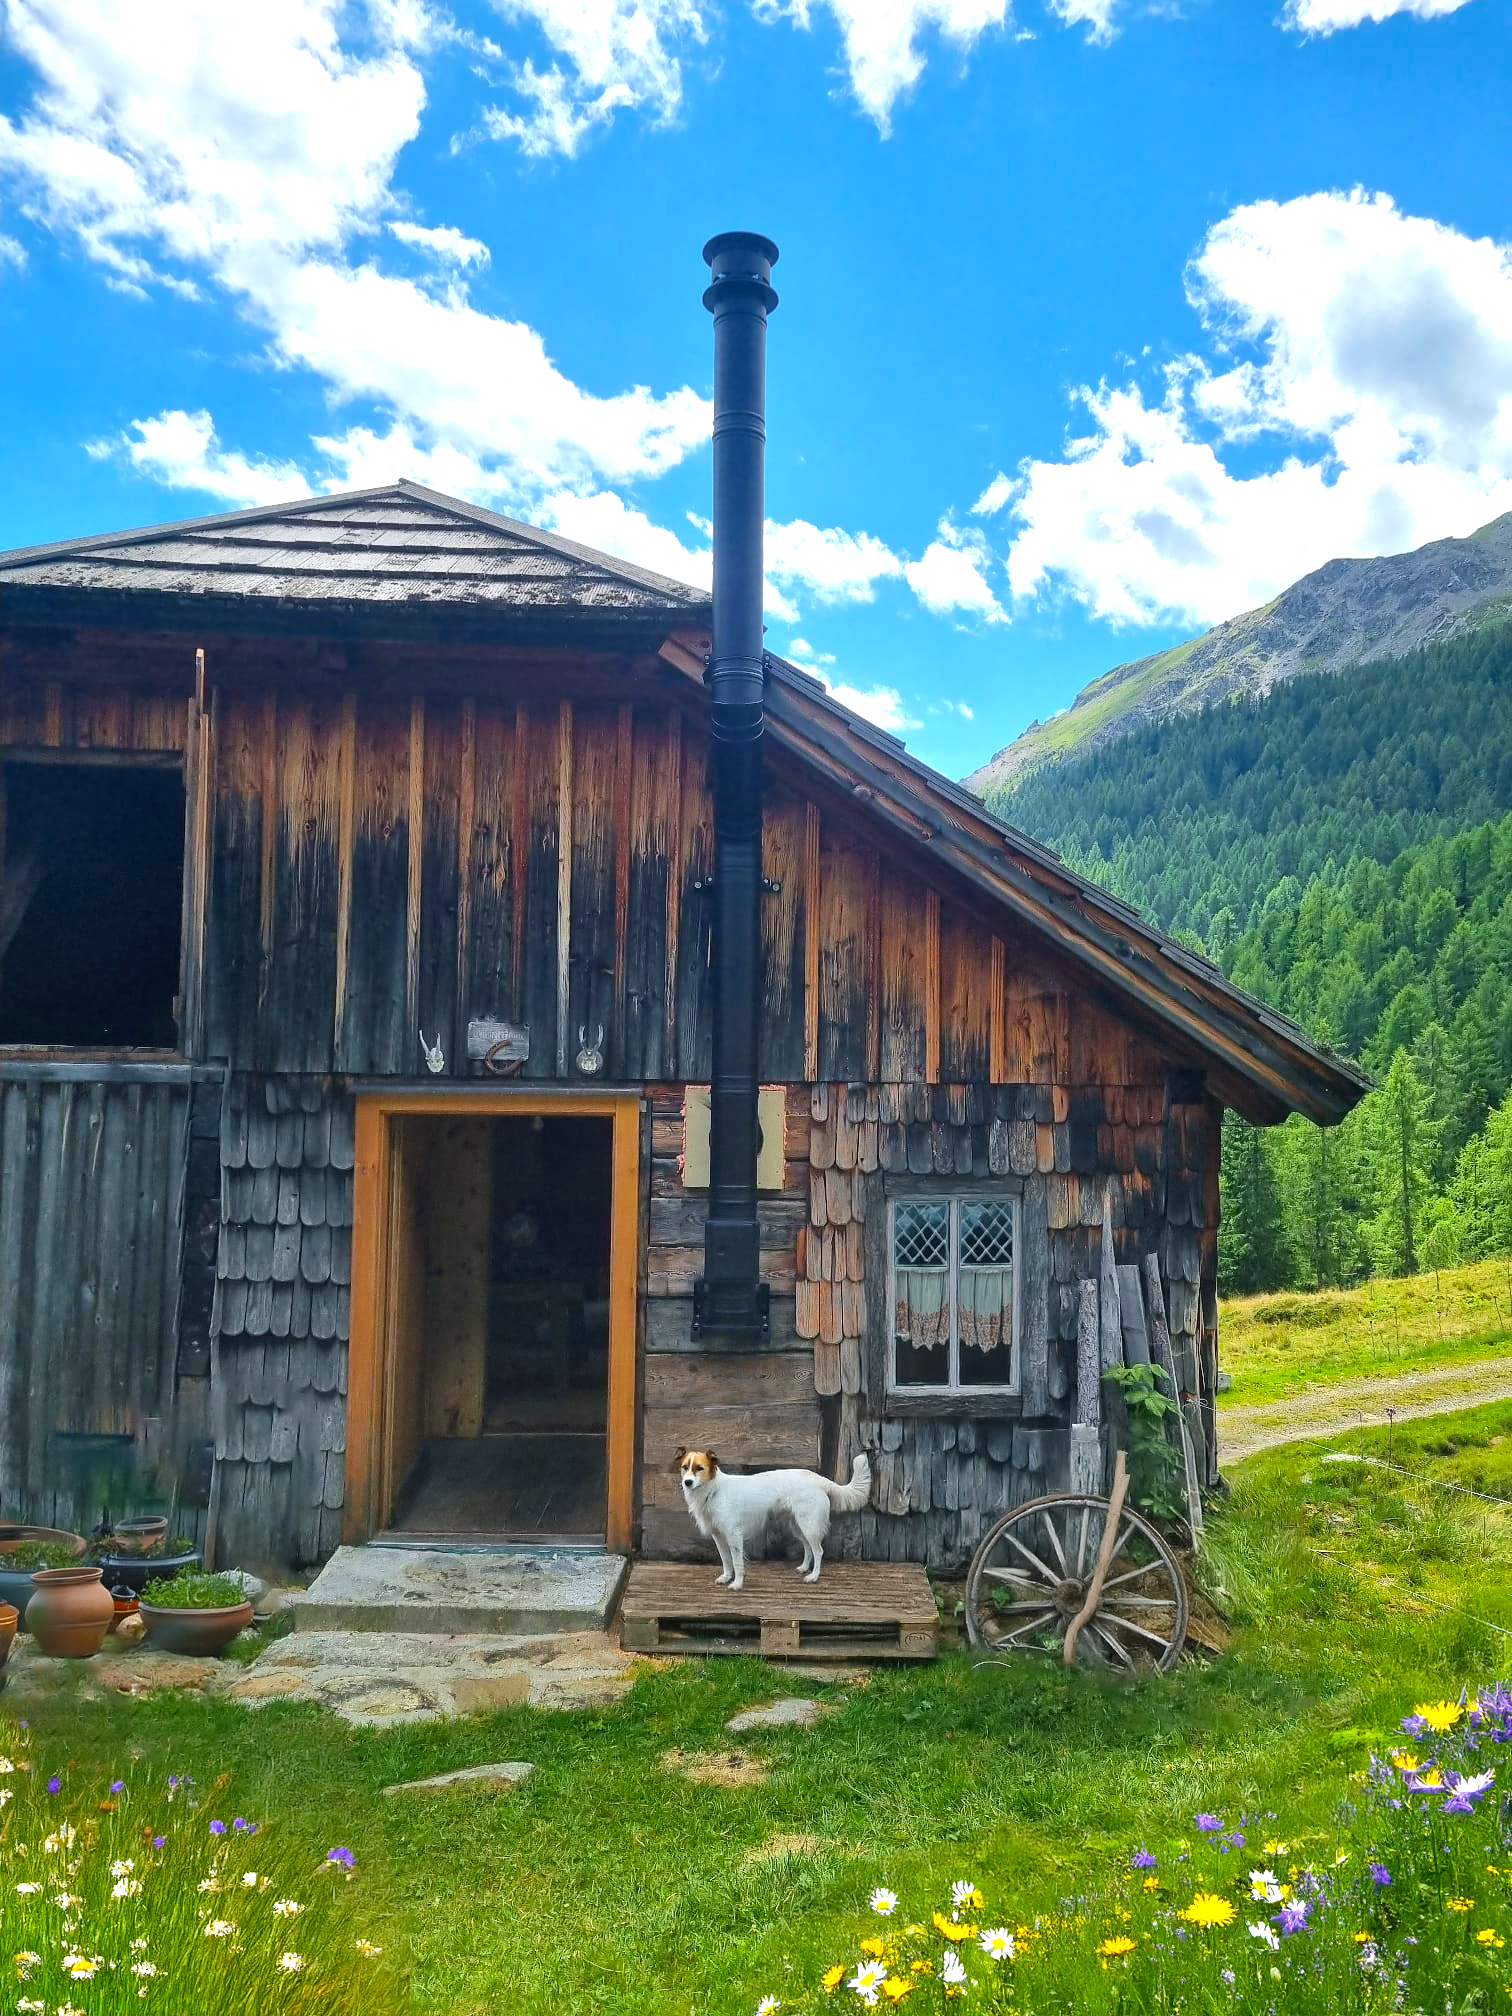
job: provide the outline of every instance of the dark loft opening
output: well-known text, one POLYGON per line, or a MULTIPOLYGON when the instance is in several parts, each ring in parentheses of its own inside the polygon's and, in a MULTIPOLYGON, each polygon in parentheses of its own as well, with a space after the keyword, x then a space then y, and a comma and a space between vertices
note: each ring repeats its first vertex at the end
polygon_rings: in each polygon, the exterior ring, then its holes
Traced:
POLYGON ((179 981, 185 802, 181 774, 173 768, 44 761, 0 765, 0 1044, 171 1049, 176 1045, 175 1002, 179 981))

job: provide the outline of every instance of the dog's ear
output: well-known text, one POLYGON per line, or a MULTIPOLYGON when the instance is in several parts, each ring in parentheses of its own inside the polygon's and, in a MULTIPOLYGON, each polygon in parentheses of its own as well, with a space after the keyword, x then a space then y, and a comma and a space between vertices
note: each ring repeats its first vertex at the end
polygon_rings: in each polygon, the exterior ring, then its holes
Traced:
POLYGON ((670 1464, 670 1468, 674 1473, 679 1470, 687 1451, 683 1446, 679 1445, 670 1464))
POLYGON ((718 1459, 712 1450, 708 1450, 704 1452, 708 1463, 711 1476, 718 1471, 719 1467, 718 1459))

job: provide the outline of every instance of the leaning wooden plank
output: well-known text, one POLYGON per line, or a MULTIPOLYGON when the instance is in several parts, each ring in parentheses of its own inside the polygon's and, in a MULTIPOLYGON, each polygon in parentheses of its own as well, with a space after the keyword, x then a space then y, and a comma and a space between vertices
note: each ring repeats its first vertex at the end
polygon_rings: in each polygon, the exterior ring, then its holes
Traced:
POLYGON ((1109 1462, 1116 1448, 1128 1446, 1128 1415, 1121 1390, 1108 1374, 1123 1365, 1122 1317, 1109 1195, 1105 1190, 1103 1209, 1099 1274, 1099 1349, 1109 1462))

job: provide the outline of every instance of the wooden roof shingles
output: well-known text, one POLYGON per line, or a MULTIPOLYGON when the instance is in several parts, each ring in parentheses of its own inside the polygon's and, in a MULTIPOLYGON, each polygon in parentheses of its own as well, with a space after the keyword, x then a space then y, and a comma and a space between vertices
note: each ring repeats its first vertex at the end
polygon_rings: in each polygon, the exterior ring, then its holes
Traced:
POLYGON ((176 628, 215 622, 252 631, 328 630, 352 635, 436 635, 440 623, 451 635, 530 641, 560 631, 658 639, 672 619, 706 621, 709 597, 701 591, 412 483, 402 482, 375 490, 314 498, 129 532, 0 553, 0 621, 111 620, 176 628))

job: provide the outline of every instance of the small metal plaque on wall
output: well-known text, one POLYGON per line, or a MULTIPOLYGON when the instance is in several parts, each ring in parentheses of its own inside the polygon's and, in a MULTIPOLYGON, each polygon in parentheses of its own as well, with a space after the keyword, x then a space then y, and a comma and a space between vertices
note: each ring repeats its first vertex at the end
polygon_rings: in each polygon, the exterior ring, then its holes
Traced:
POLYGON ((476 1019, 469 1022, 467 1030, 467 1056, 470 1063, 482 1065, 485 1069, 496 1070, 502 1066, 523 1064, 529 1058, 530 1038, 528 1026, 490 1019, 476 1019))
MULTIPOLYGON (((783 1189, 785 1158, 786 1089, 780 1085, 758 1089, 758 1127, 760 1144, 758 1156, 757 1183, 758 1191, 777 1192, 783 1189)), ((683 1173, 684 1187, 691 1190, 708 1189, 710 1161, 710 1089, 706 1086, 688 1086, 685 1091, 683 1173)))

